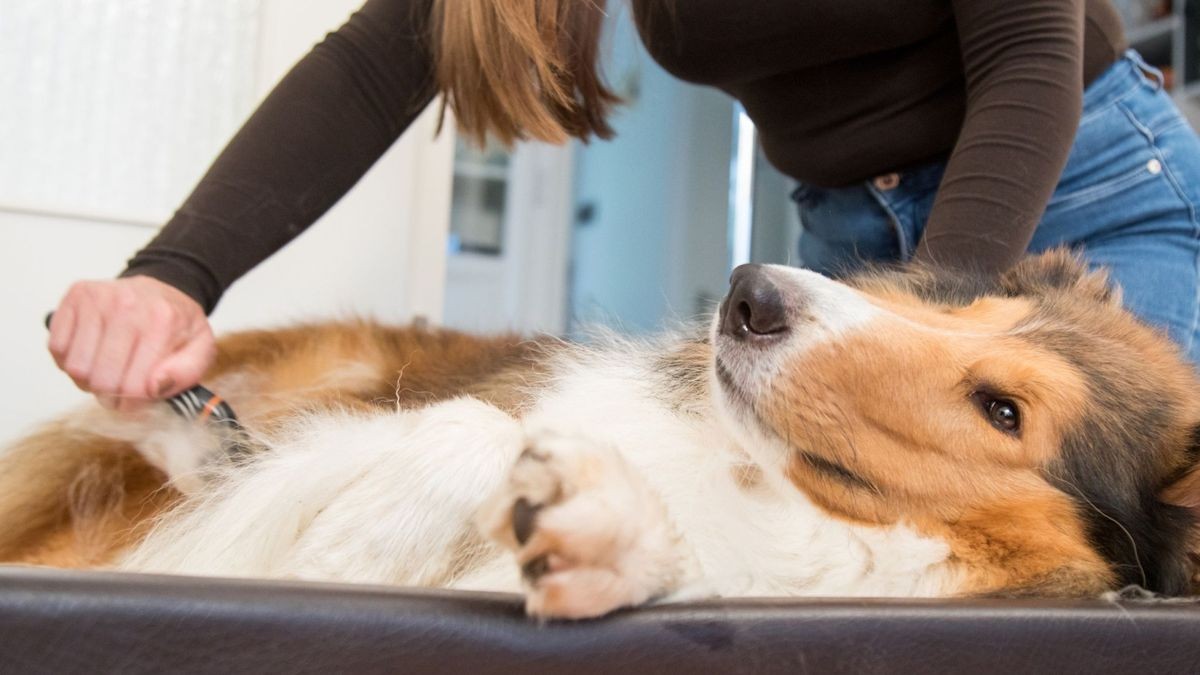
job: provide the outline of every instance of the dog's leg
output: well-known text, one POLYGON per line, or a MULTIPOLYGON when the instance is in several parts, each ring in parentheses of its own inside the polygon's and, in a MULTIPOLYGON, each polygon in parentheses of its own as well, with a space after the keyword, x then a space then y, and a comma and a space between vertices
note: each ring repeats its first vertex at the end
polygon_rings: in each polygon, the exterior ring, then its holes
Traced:
POLYGON ((481 541, 470 522, 484 498, 499 486, 522 448, 523 429, 515 419, 490 405, 474 399, 455 399, 417 410, 371 415, 336 413, 308 416, 295 429, 281 433, 276 443, 244 466, 233 467, 196 499, 163 522, 123 563, 126 570, 241 576, 264 576, 415 585, 445 585, 478 563, 478 558, 498 552, 481 541))
POLYGON ((515 552, 526 590, 526 608, 530 615, 549 618, 583 618, 599 616, 620 607, 637 605, 667 595, 698 575, 686 543, 676 532, 659 497, 614 448, 580 437, 551 432, 534 432, 503 486, 485 505, 478 519, 481 530, 495 541, 515 552))
POLYGON ((470 519, 484 499, 502 482, 522 447, 523 431, 518 421, 493 406, 474 399, 454 399, 404 414, 403 433, 381 441, 378 424, 346 438, 358 438, 355 451, 372 455, 361 472, 324 505, 298 539, 280 572, 302 578, 445 587, 499 552, 476 533, 470 519))

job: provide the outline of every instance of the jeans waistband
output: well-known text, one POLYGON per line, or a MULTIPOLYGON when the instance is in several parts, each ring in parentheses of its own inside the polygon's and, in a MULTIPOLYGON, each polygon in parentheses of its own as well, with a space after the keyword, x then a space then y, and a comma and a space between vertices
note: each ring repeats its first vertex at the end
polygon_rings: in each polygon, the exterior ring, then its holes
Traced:
POLYGON ((1164 81, 1162 72, 1149 64, 1134 50, 1130 49, 1117 61, 1088 85, 1084 93, 1083 108, 1085 116, 1089 111, 1101 108, 1124 97, 1134 85, 1148 86, 1157 90, 1163 87, 1164 81))

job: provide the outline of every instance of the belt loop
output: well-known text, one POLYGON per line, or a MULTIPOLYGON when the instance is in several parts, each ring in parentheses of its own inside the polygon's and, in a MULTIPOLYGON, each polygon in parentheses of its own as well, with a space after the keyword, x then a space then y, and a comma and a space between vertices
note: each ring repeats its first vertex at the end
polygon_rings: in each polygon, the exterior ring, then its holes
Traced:
POLYGON ((1125 55, 1141 73, 1154 81, 1155 85, 1155 91, 1160 91, 1164 88, 1165 80, 1162 71, 1146 62, 1142 56, 1135 49, 1128 49, 1125 55))

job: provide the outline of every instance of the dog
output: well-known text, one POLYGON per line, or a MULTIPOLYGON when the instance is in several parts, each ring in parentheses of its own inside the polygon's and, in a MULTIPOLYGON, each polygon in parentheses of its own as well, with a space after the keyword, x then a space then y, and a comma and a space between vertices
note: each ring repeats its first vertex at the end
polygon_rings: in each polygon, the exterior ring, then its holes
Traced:
POLYGON ((363 320, 226 336, 206 382, 225 394, 243 418, 249 455, 229 456, 218 435, 157 409, 132 419, 92 408, 53 422, 0 455, 0 560, 11 563, 185 574, 309 579, 522 592, 530 616, 579 620, 640 604, 702 596, 1094 596, 1130 585, 1167 595, 1191 594, 1196 579, 1195 535, 1200 499, 1200 390, 1195 372, 1168 338, 1131 317, 1104 276, 1064 250, 1027 258, 1001 277, 978 278, 917 267, 872 270, 840 282, 798 268, 740 266, 708 327, 641 341, 610 337, 586 344, 508 336, 480 338, 443 330, 387 327, 363 320))

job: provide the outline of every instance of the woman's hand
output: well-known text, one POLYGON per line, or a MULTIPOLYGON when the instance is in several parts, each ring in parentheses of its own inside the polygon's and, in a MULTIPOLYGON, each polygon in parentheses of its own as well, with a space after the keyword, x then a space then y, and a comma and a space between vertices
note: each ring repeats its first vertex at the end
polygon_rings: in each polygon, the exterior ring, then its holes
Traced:
POLYGON ((150 277, 136 276, 114 280, 76 282, 69 290, 54 313, 50 326, 49 348, 59 368, 68 374, 80 389, 95 394, 102 405, 124 411, 133 410, 153 400, 167 398, 196 384, 216 357, 215 340, 202 307, 190 297, 171 286, 150 277))

